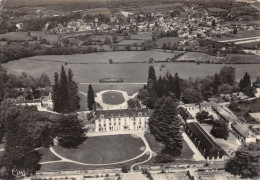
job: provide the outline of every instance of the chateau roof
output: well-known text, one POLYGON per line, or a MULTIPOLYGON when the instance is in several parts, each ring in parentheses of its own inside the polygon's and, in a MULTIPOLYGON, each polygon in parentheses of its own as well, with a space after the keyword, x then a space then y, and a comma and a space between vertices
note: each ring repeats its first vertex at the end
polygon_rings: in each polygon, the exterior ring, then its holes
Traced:
POLYGON ((126 109, 110 110, 100 110, 95 112, 95 117, 98 118, 101 116, 99 115, 104 115, 104 118, 107 119, 111 118, 112 117, 121 117, 119 116, 124 117, 124 116, 131 117, 138 116, 138 113, 142 113, 142 116, 147 116, 147 117, 151 115, 151 111, 150 110, 146 108, 141 108, 143 109, 126 109))
POLYGON ((253 135, 252 132, 247 128, 249 127, 245 125, 240 123, 232 123, 231 125, 234 130, 238 133, 245 138, 251 137, 253 135))
POLYGON ((195 122, 192 122, 187 124, 188 127, 192 132, 196 138, 200 141, 202 146, 206 149, 207 156, 213 156, 224 155, 226 154, 222 148, 217 145, 207 133, 207 132, 204 131, 199 124, 195 122))

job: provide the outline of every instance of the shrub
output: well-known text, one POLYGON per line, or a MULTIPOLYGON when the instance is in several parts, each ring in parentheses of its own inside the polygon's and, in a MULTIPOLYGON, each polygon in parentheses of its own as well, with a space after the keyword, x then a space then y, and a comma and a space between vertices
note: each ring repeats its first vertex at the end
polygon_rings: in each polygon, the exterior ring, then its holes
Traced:
POLYGON ((158 154, 155 159, 157 163, 164 163, 173 162, 174 160, 175 159, 171 156, 167 154, 161 153, 162 154, 158 154))
POLYGON ((124 173, 128 173, 129 169, 130 171, 130 166, 127 164, 123 164, 121 168, 122 172, 124 173))

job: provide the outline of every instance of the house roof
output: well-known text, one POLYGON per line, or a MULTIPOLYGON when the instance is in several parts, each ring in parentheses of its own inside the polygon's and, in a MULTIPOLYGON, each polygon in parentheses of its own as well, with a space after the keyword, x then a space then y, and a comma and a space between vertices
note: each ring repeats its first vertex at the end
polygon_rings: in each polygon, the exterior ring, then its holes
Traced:
POLYGON ((192 123, 187 123, 187 127, 192 131, 196 138, 200 141, 202 145, 206 150, 206 155, 209 156, 225 155, 226 154, 222 148, 218 146, 208 134, 203 130, 199 124, 195 122, 190 122, 192 123))
POLYGON ((251 117, 257 120, 258 121, 260 121, 260 112, 256 113, 249 113, 251 117))
POLYGON ((252 133, 248 128, 248 126, 240 123, 232 123, 231 125, 235 131, 245 138, 251 137, 253 135, 252 133))
POLYGON ((96 111, 95 113, 95 117, 98 118, 101 116, 99 115, 104 115, 104 118, 107 119, 111 118, 112 116, 115 117, 125 116, 130 117, 138 116, 138 113, 142 113, 142 116, 150 116, 151 112, 151 111, 146 108, 141 108, 143 109, 126 109, 110 110, 104 110, 96 111))

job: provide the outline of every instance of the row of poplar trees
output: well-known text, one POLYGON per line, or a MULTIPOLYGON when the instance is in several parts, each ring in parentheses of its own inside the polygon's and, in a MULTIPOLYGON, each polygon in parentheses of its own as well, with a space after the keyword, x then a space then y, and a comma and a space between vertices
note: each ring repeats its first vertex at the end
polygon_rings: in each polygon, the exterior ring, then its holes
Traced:
POLYGON ((64 68, 62 65, 60 75, 56 72, 55 71, 54 77, 54 81, 52 98, 53 102, 53 110, 60 113, 67 113, 76 112, 80 107, 80 99, 78 95, 78 87, 76 83, 73 79, 73 74, 71 69, 68 70, 68 74, 67 75, 64 68))

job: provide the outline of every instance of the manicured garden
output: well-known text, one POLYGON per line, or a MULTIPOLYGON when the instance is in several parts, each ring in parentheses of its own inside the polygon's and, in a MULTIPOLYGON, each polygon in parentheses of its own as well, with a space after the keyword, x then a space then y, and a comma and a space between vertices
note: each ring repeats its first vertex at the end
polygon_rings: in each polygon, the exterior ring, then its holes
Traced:
POLYGON ((128 160, 136 157, 141 154, 144 150, 145 145, 140 137, 134 137, 130 135, 112 135, 110 136, 106 136, 90 137, 84 142, 76 148, 69 149, 58 146, 55 146, 54 149, 58 154, 65 158, 83 163, 92 164, 102 164, 115 163, 128 160))
POLYGON ((104 103, 107 104, 113 105, 122 104, 125 100, 122 94, 123 93, 112 91, 110 91, 102 94, 102 98, 104 103))

